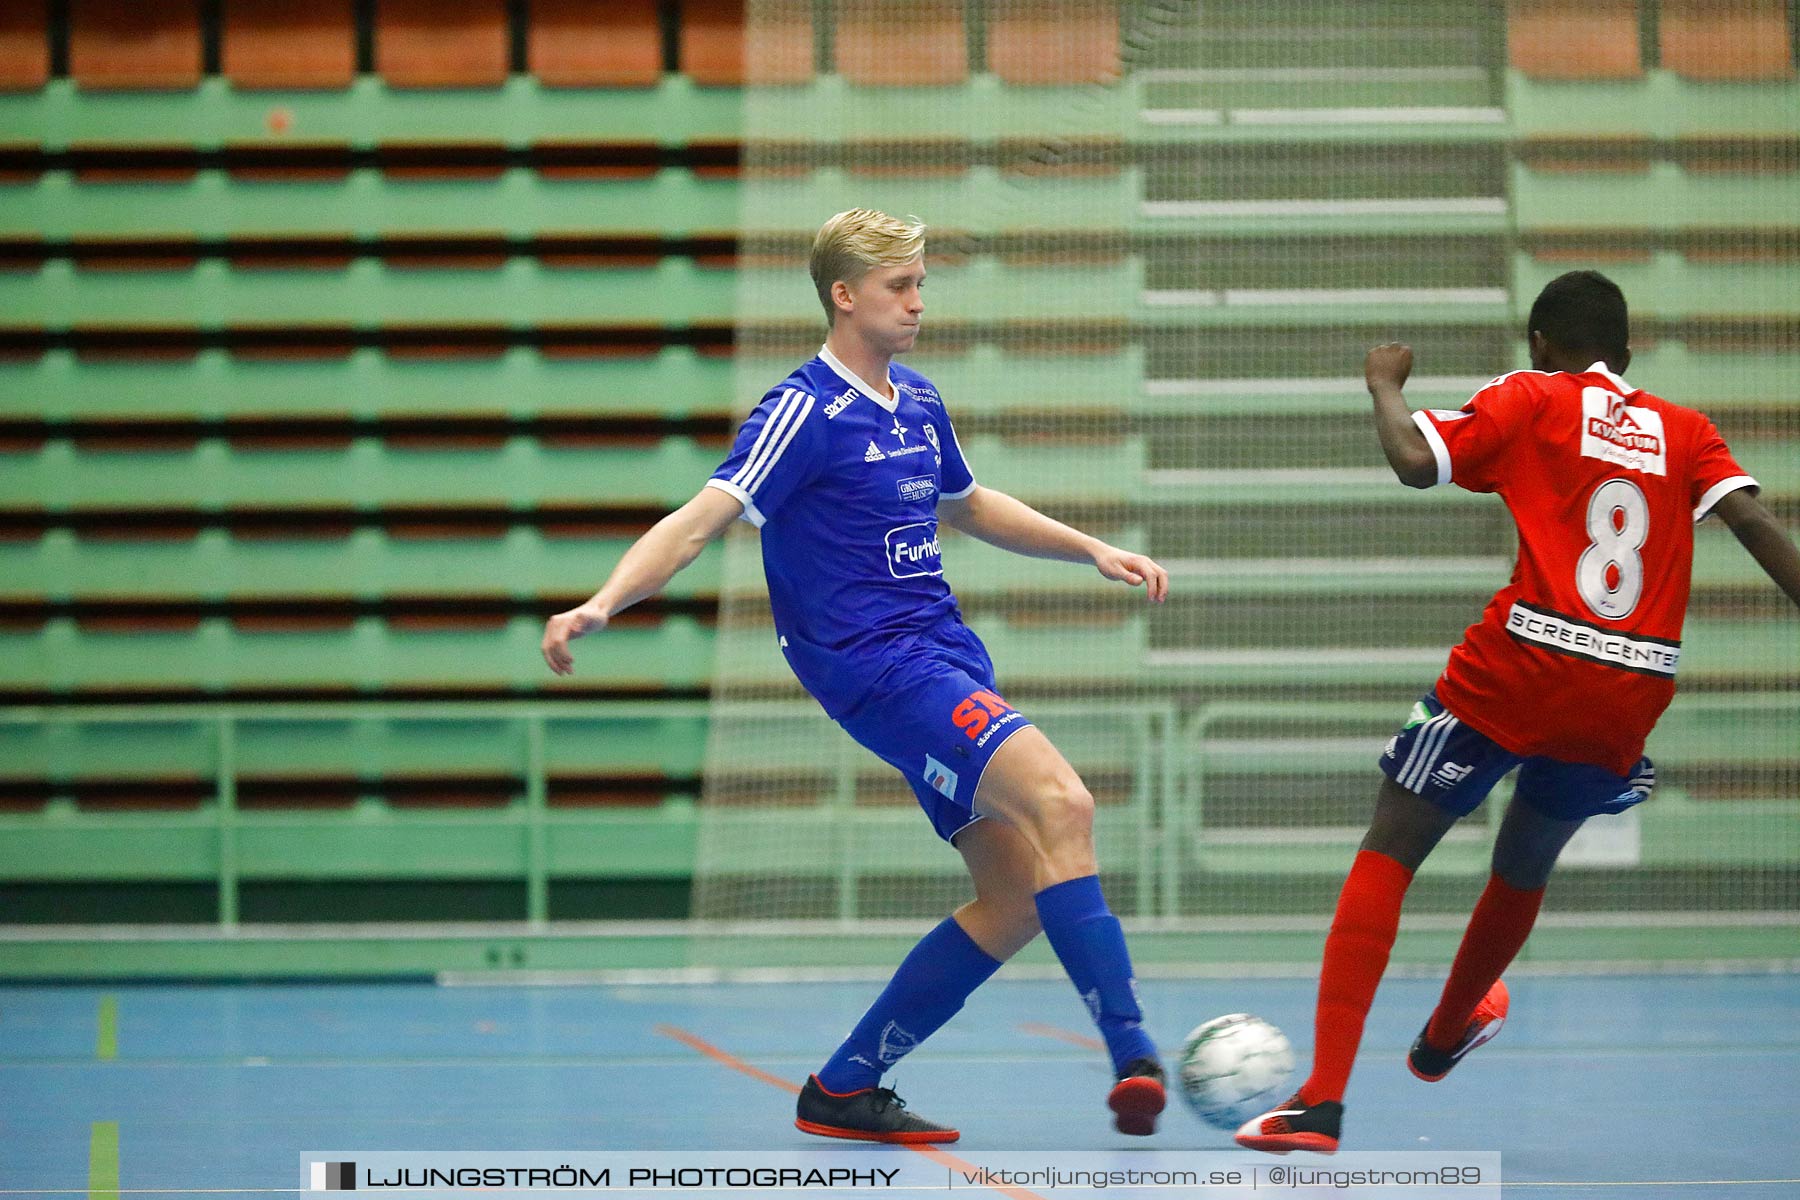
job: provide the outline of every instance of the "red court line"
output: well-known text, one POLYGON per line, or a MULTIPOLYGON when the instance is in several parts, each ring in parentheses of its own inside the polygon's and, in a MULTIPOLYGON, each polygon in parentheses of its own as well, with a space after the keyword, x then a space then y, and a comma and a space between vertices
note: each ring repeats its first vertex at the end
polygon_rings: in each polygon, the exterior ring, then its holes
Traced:
POLYGON ((693 1033, 670 1025, 660 1024, 654 1027, 654 1032, 680 1042, 727 1067, 774 1086, 797 1096, 802 1088, 789 1081, 765 1072, 717 1047, 705 1041, 693 1033))
POLYGON ((1034 1022, 1023 1022, 1018 1027, 1021 1031, 1033 1035, 1058 1040, 1087 1049, 1100 1050, 1105 1048, 1103 1042, 1099 1039, 1073 1031, 1050 1025, 1034 1022))
MULTIPOLYGON (((653 1032, 677 1041, 727 1067, 779 1088, 791 1094, 799 1094, 800 1088, 788 1081, 761 1070, 686 1030, 667 1024, 653 1026, 653 1032)), ((902 1148, 918 1153, 949 1169, 973 1173, 980 1168, 930 1144, 900 1144, 902 1148)), ((1014 1200, 1046 1200, 1041 1196, 1028 1190, 998 1185, 988 1185, 995 1191, 1014 1200)))

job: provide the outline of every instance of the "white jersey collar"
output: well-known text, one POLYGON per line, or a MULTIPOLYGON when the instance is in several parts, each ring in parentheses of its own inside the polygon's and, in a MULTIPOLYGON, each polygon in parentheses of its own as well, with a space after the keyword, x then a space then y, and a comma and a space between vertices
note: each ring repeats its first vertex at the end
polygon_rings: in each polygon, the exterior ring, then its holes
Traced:
POLYGON ((1583 373, 1600 374, 1614 384, 1621 394, 1627 395, 1639 390, 1629 384, 1621 377, 1613 373, 1608 367, 1604 361, 1596 361, 1583 373))
POLYGON ((863 380, 840 361, 826 346, 821 345, 818 356, 831 370, 847 383, 891 414, 897 413, 899 389, 892 378, 890 370, 887 383, 894 394, 892 399, 883 396, 881 390, 863 380))

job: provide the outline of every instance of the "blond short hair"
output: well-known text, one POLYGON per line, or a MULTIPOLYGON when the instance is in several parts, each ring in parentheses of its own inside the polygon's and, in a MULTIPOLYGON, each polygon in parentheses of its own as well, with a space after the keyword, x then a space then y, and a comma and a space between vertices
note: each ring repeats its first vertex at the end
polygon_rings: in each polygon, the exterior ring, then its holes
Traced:
POLYGON ((923 255, 926 226, 915 217, 903 221, 876 210, 859 208, 837 213, 820 227, 810 252, 809 271, 829 323, 835 322, 836 309, 830 292, 836 281, 855 282, 875 266, 900 266, 923 255))

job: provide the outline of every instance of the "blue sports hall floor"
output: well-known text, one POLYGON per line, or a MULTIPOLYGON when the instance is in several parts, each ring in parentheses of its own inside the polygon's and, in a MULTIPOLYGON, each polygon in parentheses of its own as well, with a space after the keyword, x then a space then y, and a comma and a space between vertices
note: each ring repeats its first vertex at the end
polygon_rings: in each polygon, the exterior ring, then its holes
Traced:
MULTIPOLYGON (((393 984, 14 986, 0 988, 0 1195, 267 1195, 301 1191, 303 1154, 316 1151, 811 1151, 853 1148, 808 1137, 792 1128, 792 1086, 805 1078, 879 987, 876 983, 518 987, 393 984)), ((1390 978, 1378 998, 1348 1099, 1344 1151, 1499 1151, 1509 1196, 1760 1200, 1800 1196, 1800 975, 1518 976, 1507 1029, 1439 1085, 1424 1085, 1406 1073, 1402 1056, 1436 996, 1435 981, 1390 978)), ((1114 1134, 1102 1103, 1110 1078, 1074 992, 1062 981, 999 979, 977 993, 963 1013, 890 1077, 914 1110, 963 1129, 954 1153, 1136 1149, 1146 1143, 1114 1134)), ((1187 1027, 1225 1011, 1254 1011, 1289 1031, 1305 1064, 1313 983, 1303 979, 1145 981, 1150 1022, 1171 1057, 1187 1027)), ((1231 1151, 1230 1135, 1208 1128, 1175 1102, 1153 1144, 1164 1150, 1231 1151)), ((900 1147, 853 1147, 874 1162, 915 1153, 900 1147)), ((1280 1160, 1232 1151, 1246 1165, 1280 1160)))

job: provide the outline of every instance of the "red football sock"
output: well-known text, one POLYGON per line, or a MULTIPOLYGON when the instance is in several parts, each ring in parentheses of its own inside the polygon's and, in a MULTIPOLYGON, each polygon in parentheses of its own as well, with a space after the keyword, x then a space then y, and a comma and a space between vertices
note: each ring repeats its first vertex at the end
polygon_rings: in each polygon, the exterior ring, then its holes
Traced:
POLYGON ((1377 852, 1359 851, 1341 892, 1324 950, 1316 1014, 1313 1070, 1298 1092, 1304 1104, 1342 1100, 1361 1039, 1366 1017, 1385 969, 1397 932, 1401 905, 1414 873, 1392 858, 1377 852))
POLYGON ((1489 881, 1472 914, 1439 1003, 1426 1030, 1426 1043, 1439 1050, 1452 1050, 1460 1042, 1477 1005, 1521 949, 1535 924, 1545 889, 1523 890, 1510 886, 1496 873, 1489 881))

